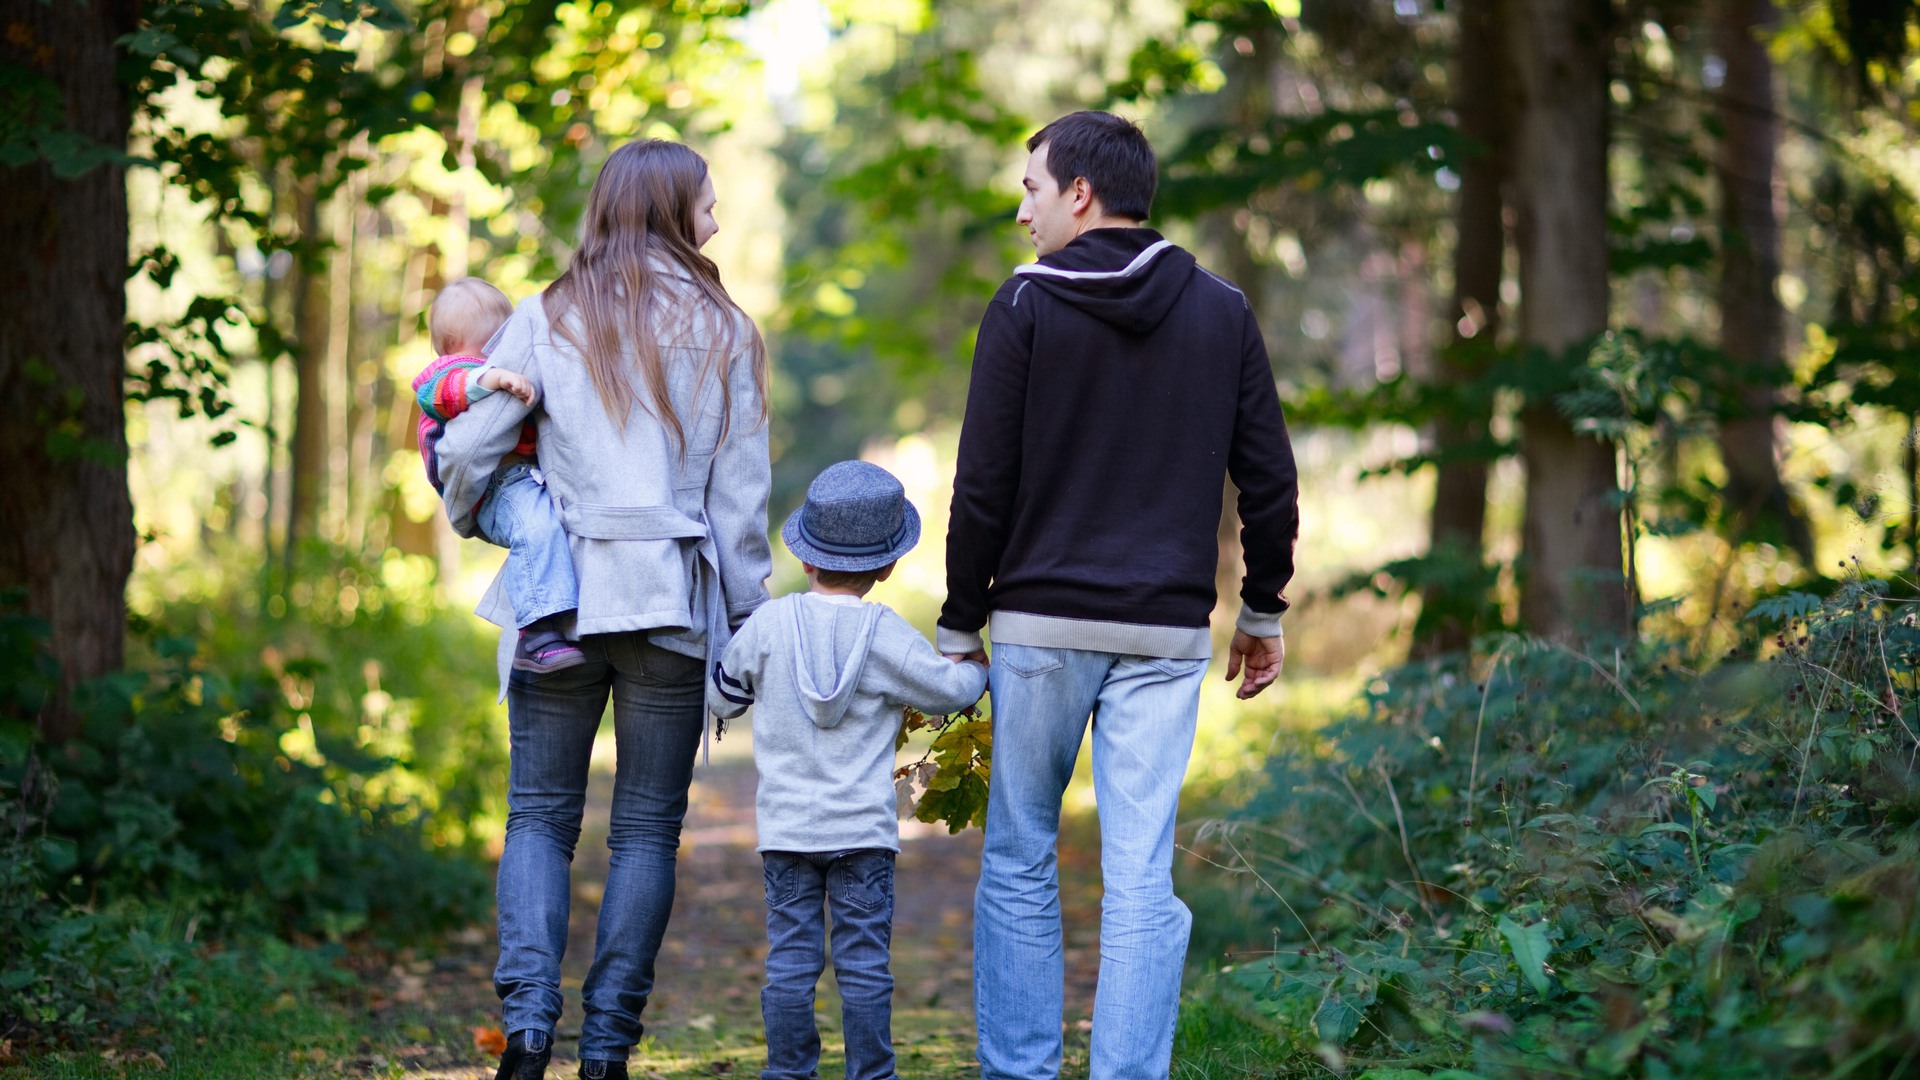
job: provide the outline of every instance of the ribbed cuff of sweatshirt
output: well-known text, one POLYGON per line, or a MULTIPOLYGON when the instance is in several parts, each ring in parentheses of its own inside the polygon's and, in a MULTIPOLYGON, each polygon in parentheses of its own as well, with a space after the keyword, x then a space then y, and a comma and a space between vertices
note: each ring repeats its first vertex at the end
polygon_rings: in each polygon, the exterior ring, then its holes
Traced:
POLYGON ((465 390, 468 407, 493 394, 494 390, 481 384, 480 377, 485 372, 493 369, 493 364, 485 363, 468 372, 465 390))
POLYGON ((959 631, 942 625, 936 627, 936 646, 938 651, 945 655, 958 655, 984 650, 984 641, 979 631, 969 632, 959 631))
POLYGON ((1281 613, 1262 613, 1243 606, 1236 621, 1236 630, 1257 638, 1283 637, 1281 622, 1281 613))

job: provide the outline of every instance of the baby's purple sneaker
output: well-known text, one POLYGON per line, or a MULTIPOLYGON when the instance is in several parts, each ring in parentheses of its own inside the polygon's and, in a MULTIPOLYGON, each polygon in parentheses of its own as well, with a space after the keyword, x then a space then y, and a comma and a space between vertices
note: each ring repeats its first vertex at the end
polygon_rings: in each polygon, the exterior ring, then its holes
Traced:
POLYGON ((537 674, 546 674, 583 664, 587 659, 576 643, 568 641, 555 632, 526 629, 520 632, 512 667, 516 670, 537 674))

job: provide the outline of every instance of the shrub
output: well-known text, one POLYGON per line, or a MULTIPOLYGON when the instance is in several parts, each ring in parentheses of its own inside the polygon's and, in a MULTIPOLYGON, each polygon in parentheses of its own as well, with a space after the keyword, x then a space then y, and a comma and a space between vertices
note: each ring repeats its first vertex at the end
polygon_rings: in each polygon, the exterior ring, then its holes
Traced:
POLYGON ((1474 1075, 1773 1076, 1813 1070, 1834 1075, 1887 1075, 1920 1062, 1920 944, 1920 788, 1916 783, 1916 682, 1920 643, 1912 602, 1891 600, 1876 582, 1853 582, 1824 604, 1803 595, 1761 605, 1750 624, 1781 623, 1771 642, 1704 670, 1677 643, 1649 642, 1596 655, 1514 636, 1494 641, 1471 673, 1458 663, 1402 667, 1373 683, 1360 714, 1270 762, 1267 790, 1241 814, 1202 829, 1222 859, 1258 881, 1271 942, 1222 977, 1249 992, 1291 1050, 1273 1066, 1373 1067, 1376 1078, 1469 1068, 1474 1075))
POLYGON ((241 573, 198 579, 191 572, 174 571, 168 599, 150 598, 145 637, 156 653, 146 666, 168 663, 169 642, 192 641, 195 671, 241 675, 279 698, 278 727, 268 730, 287 757, 319 767, 330 785, 358 789, 363 798, 409 808, 436 844, 476 850, 499 836, 504 824, 506 760, 504 709, 497 704, 496 633, 466 612, 451 609, 440 592, 432 559, 394 554, 368 561, 316 545, 302 550, 286 596, 259 596, 257 574, 241 573))
POLYGON ((239 665, 217 671, 201 661, 192 642, 175 638, 152 642, 150 670, 117 674, 83 685, 74 698, 87 717, 81 737, 53 747, 37 740, 34 723, 57 681, 44 649, 45 626, 0 609, 0 683, 10 689, 0 708, 0 915, 8 929, 0 956, 0 1031, 73 1039, 136 1025, 190 1025, 212 1017, 207 1004, 216 987, 259 980, 247 958, 281 940, 312 943, 364 932, 393 940, 472 920, 490 898, 482 866, 468 851, 435 843, 420 805, 397 786, 378 782, 398 763, 366 750, 332 755, 289 753, 286 745, 311 737, 312 714, 289 703, 283 672, 239 665))

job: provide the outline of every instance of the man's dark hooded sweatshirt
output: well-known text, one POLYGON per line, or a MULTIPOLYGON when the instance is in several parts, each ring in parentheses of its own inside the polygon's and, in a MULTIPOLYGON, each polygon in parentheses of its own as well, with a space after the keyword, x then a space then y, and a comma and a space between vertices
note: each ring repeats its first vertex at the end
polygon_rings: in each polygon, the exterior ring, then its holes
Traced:
POLYGON ((1176 658, 1209 658, 1208 617, 1215 602, 1216 530, 1225 478, 1237 485, 1246 566, 1239 628, 1260 637, 1278 635, 1298 527, 1296 468, 1263 341, 1246 296, 1150 229, 1094 229, 1016 273, 995 294, 980 327, 961 439, 948 535, 948 591, 937 631, 943 653, 978 649, 983 625, 996 642, 1176 658))

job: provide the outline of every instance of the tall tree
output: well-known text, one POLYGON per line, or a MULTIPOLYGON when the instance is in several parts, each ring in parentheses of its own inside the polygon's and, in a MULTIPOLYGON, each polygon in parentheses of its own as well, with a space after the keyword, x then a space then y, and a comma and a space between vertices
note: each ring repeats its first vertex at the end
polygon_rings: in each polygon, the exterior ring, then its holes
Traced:
MULTIPOLYGON (((1500 291, 1506 245, 1503 190, 1510 173, 1508 65, 1505 16, 1499 0, 1466 0, 1456 5, 1459 33, 1453 80, 1454 109, 1460 132, 1477 145, 1461 163, 1459 196, 1455 211, 1454 292, 1450 312, 1454 327, 1451 344, 1438 357, 1436 377, 1442 384, 1464 384, 1483 375, 1501 330, 1500 291)), ((1489 457, 1484 452, 1491 403, 1474 394, 1473 401, 1447 411, 1434 425, 1435 450, 1438 461, 1434 507, 1429 522, 1429 550, 1476 574, 1484 561, 1484 535, 1489 457)), ((1479 606, 1477 591, 1450 588, 1460 575, 1448 575, 1446 585, 1435 581, 1425 586, 1413 649, 1416 655, 1431 655, 1468 647, 1473 629, 1467 609, 1479 606)))
MULTIPOLYGON (((1607 0, 1535 0, 1509 5, 1513 20, 1509 42, 1517 78, 1518 104, 1514 165, 1521 300, 1521 345, 1556 364, 1573 364, 1578 347, 1607 329, 1610 292, 1607 205, 1608 95, 1612 13, 1607 0)), ((1522 540, 1524 567, 1520 617, 1530 629, 1548 636, 1627 628, 1631 611, 1623 577, 1624 554, 1615 448, 1609 441, 1576 432, 1549 392, 1534 394, 1522 412, 1523 457, 1527 478, 1522 540)))
POLYGON ((1743 415, 1720 424, 1719 443, 1727 475, 1724 493, 1729 524, 1735 538, 1757 534, 1786 540, 1811 564, 1811 533, 1792 507, 1778 468, 1774 413, 1777 380, 1769 376, 1783 361, 1784 311, 1775 287, 1780 271, 1780 228, 1774 184, 1779 128, 1775 103, 1774 70, 1763 37, 1778 19, 1773 0, 1717 0, 1712 10, 1715 45, 1725 65, 1717 112, 1721 135, 1713 163, 1719 192, 1720 270, 1717 286, 1722 352, 1755 375, 1741 392, 1743 415))
POLYGON ((314 178, 299 180, 294 196, 300 241, 289 278, 292 297, 290 326, 296 387, 290 457, 290 488, 285 529, 286 581, 290 581, 302 542, 316 536, 328 477, 329 434, 327 428, 327 396, 340 390, 327 386, 325 357, 328 329, 323 313, 328 301, 323 250, 319 240, 321 205, 314 178))
MULTIPOLYGON (((128 216, 122 152, 127 142, 130 112, 127 92, 116 76, 119 40, 136 28, 137 0, 4 0, 0 12, 8 31, 0 44, 0 106, 9 116, 0 158, 0 252, 0 296, 0 450, 14 477, 0 488, 0 588, 24 588, 27 610, 47 621, 65 685, 115 669, 123 659, 125 618, 123 591, 136 543, 127 477, 124 401, 128 216)), ((60 706, 42 721, 47 735, 60 740, 78 729, 74 711, 60 706)))

